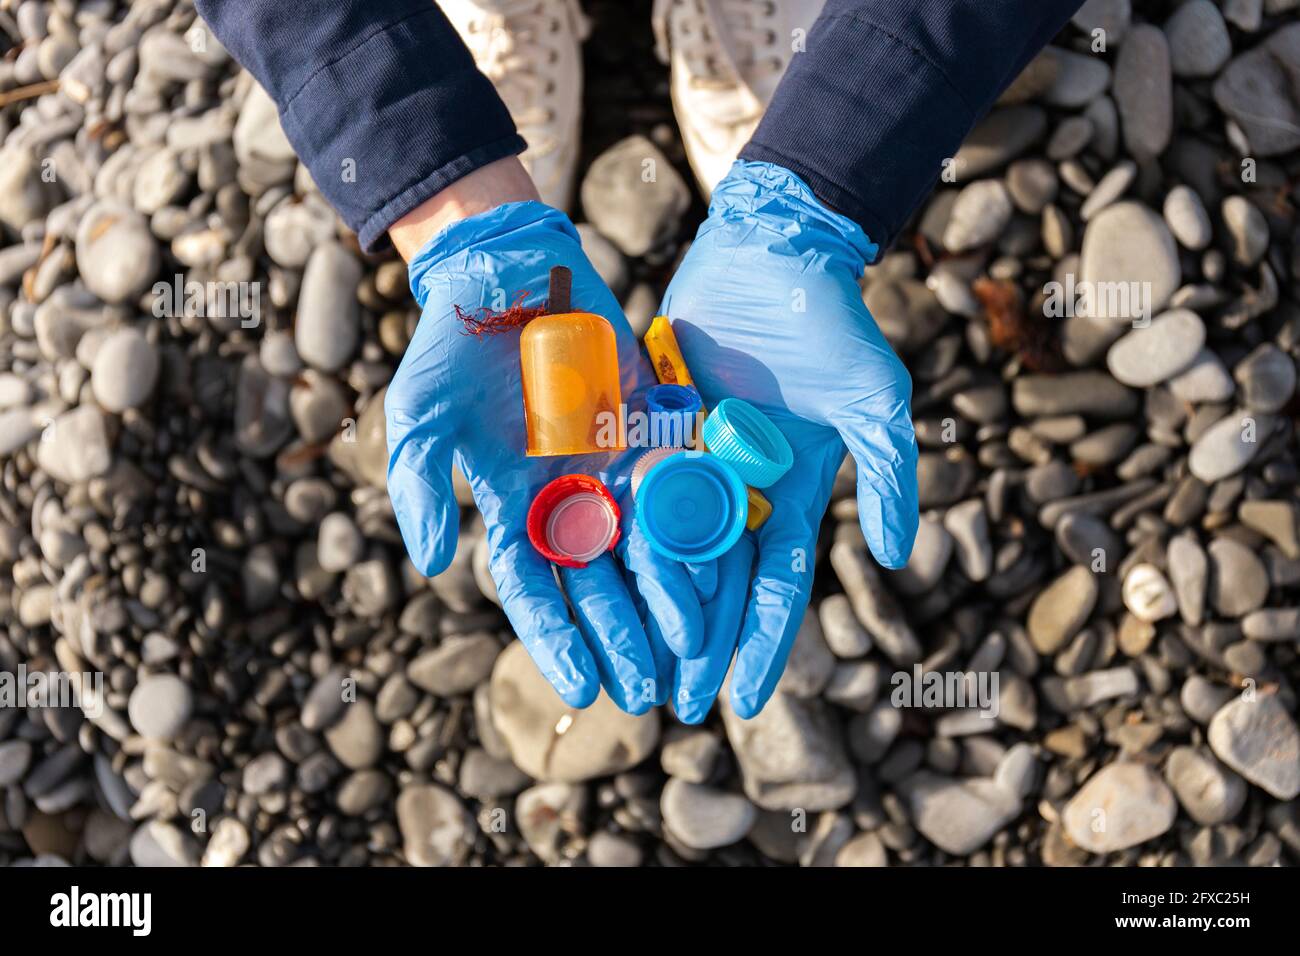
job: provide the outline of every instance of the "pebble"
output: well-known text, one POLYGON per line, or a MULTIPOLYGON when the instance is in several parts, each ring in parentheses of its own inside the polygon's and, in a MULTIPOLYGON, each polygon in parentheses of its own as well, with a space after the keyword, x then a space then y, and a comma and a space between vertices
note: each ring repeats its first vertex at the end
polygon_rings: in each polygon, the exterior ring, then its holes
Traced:
POLYGON ((530 848, 546 864, 556 864, 563 861, 566 847, 581 830, 587 805, 587 792, 584 786, 564 783, 544 783, 530 788, 519 794, 515 804, 515 818, 521 834, 530 848))
POLYGON ((159 372, 159 360, 157 351, 141 332, 133 328, 125 328, 108 333, 97 350, 91 372, 91 384, 96 400, 105 410, 116 413, 141 406, 153 391, 159 372))
POLYGON ((1266 567, 1252 550, 1230 538, 1219 537, 1208 545, 1209 573, 1208 593, 1210 602, 1221 615, 1228 617, 1241 617, 1262 606, 1268 595, 1269 585, 1266 567))
POLYGON ((1040 214, 1047 205, 1055 200, 1058 190, 1058 180, 1055 168, 1051 163, 1041 159, 1024 159, 1011 163, 1006 173, 1006 189, 1017 209, 1028 214, 1040 214))
POLYGON ((1121 120, 1124 141, 1130 154, 1139 161, 1152 159, 1164 152, 1171 139, 1173 123, 1173 106, 1170 49, 1164 33, 1156 26, 1139 24, 1130 29, 1116 59, 1113 92, 1121 120))
POLYGON ((361 698, 345 704, 342 717, 324 732, 325 739, 334 755, 344 767, 354 770, 368 769, 378 761, 384 750, 383 730, 375 716, 373 706, 367 699, 361 698))
POLYGON ((722 752, 722 742, 711 732, 680 727, 673 727, 665 732, 660 757, 660 763, 665 773, 674 778, 697 784, 703 784, 709 781, 718 765, 722 752))
POLYGON ((1181 401, 1192 404, 1223 402, 1232 397, 1236 388, 1232 378, 1218 355, 1204 347, 1188 367, 1168 381, 1168 387, 1173 396, 1181 401))
POLYGON ((765 810, 789 810, 800 808, 808 812, 836 809, 849 804, 857 790, 857 778, 845 752, 838 721, 829 706, 820 699, 803 699, 777 692, 760 712, 748 721, 738 717, 727 702, 719 698, 727 736, 737 759, 747 798, 765 810))
POLYGON ((1216 756, 1248 781, 1280 800, 1289 801, 1300 795, 1300 733, 1293 718, 1275 694, 1268 694, 1249 699, 1239 695, 1223 706, 1210 722, 1207 739, 1216 756))
POLYGON ((1233 370, 1233 376, 1239 387, 1242 404, 1252 411, 1268 413, 1279 412, 1287 405, 1295 391, 1297 373, 1294 359, 1271 343, 1262 343, 1246 356, 1233 370))
POLYGON ((1089 297, 1089 315, 1100 319, 1132 320, 1142 315, 1136 303, 1144 298, 1151 314, 1162 308, 1181 281, 1181 269, 1173 237, 1164 221, 1147 207, 1137 202, 1127 201, 1105 207, 1089 221, 1083 237, 1079 281, 1095 291, 1089 297), (1098 283, 1137 283, 1138 296, 1133 294, 1131 284, 1127 303, 1121 297, 1104 294, 1109 287, 1098 283))
POLYGON ((835 866, 840 867, 884 867, 888 865, 888 855, 881 839, 876 833, 864 832, 856 835, 841 847, 835 855, 835 866))
POLYGON ((440 697, 450 697, 470 692, 480 683, 489 679, 501 647, 495 638, 485 633, 446 637, 436 648, 423 652, 411 662, 406 671, 408 679, 419 688, 440 697))
POLYGON ((1290 66, 1300 60, 1300 23, 1291 23, 1275 31, 1264 41, 1235 57, 1219 75, 1213 86, 1213 96, 1218 106, 1240 126, 1249 142, 1250 154, 1261 158, 1287 153, 1300 146, 1300 100, 1288 79, 1290 66))
POLYGON ((1175 238, 1185 248, 1196 251, 1206 249, 1212 238, 1212 224, 1198 193, 1187 185, 1177 185, 1166 196, 1163 208, 1164 219, 1175 238))
POLYGON ((1224 823, 1236 817, 1244 805, 1247 797, 1247 788, 1243 780, 1208 753, 1190 746, 1180 746, 1171 751, 1165 767, 1165 778, 1177 797, 1180 804, 1197 823, 1208 826, 1224 823))
POLYGON ((952 537, 957 562, 966 578, 973 582, 985 581, 992 572, 993 556, 988 519, 984 503, 981 499, 971 499, 949 507, 944 516, 943 526, 952 537))
POLYGON ((1251 415, 1241 410, 1235 410, 1209 427, 1194 440, 1188 460, 1188 467, 1193 475, 1207 485, 1236 474, 1248 465, 1258 452, 1260 444, 1258 439, 1272 424, 1268 419, 1251 415), (1250 438, 1252 425, 1254 429, 1254 439, 1250 438))
POLYGON ((689 847, 704 850, 730 845, 744 838, 757 821, 758 809, 745 797, 674 778, 665 783, 661 796, 660 807, 664 823, 673 836, 689 847))
POLYGON ((1105 60, 1098 56, 1083 54, 1059 47, 1048 47, 1047 51, 1056 67, 1055 77, 1051 85, 1044 93, 1042 99, 1050 105, 1066 109, 1078 109, 1092 102, 1106 91, 1111 81, 1111 69, 1105 60))
POLYGON ((1066 805, 1061 818, 1069 838, 1074 844, 1091 853, 1102 854, 1119 851, 1159 837, 1173 826, 1177 810, 1175 798, 1168 786, 1151 769, 1141 764, 1123 761, 1104 765, 1079 790, 1066 805))
POLYGON ((987 179, 974 182, 961 189, 953 208, 944 235, 944 246, 951 252, 963 252, 989 243, 998 238, 1009 222, 1013 211, 1010 195, 1000 180, 987 179))
POLYGON ((947 853, 957 856, 967 856, 986 844, 996 832, 1021 813, 1021 801, 1016 794, 987 779, 956 779, 921 770, 901 782, 898 789, 908 808, 912 822, 925 838, 947 853))
POLYGON ((1132 329, 1113 344, 1107 354, 1107 365, 1113 376, 1127 386, 1148 387, 1159 384, 1188 369, 1201 352, 1206 336, 1205 324, 1195 313, 1185 309, 1176 309, 1158 315, 1145 327, 1132 329))
POLYGON ((317 562, 323 570, 334 573, 343 572, 362 559, 365 545, 364 537, 348 513, 334 512, 321 519, 317 539, 317 562))
POLYGON ((650 140, 639 134, 625 138, 601 153, 591 164, 581 183, 581 197, 583 209, 596 229, 626 255, 640 256, 656 248, 675 231, 690 201, 690 190, 672 164, 650 140))
POLYGON ((844 659, 858 658, 870 652, 873 642, 854 614, 850 600, 843 594, 833 594, 824 598, 817 609, 825 641, 832 652, 838 657, 844 659))
POLYGON ((636 765, 654 751, 660 736, 659 715, 653 710, 636 718, 620 710, 602 693, 591 707, 579 711, 567 706, 534 665, 521 643, 515 641, 498 654, 491 675, 492 722, 508 747, 512 761, 533 779, 573 783, 617 773, 636 765))
POLYGON ((592 866, 601 867, 633 868, 641 865, 643 857, 640 847, 629 838, 602 830, 593 834, 587 848, 587 858, 592 866))
POLYGON ((397 819, 403 841, 403 853, 408 863, 420 867, 438 867, 459 865, 469 856, 476 828, 469 812, 454 792, 436 783, 412 783, 403 788, 396 802, 397 819))
POLYGON ((1300 638, 1300 607, 1260 609, 1249 613, 1242 620, 1242 633, 1244 637, 1259 641, 1286 641, 1300 638))
POLYGON ((139 683, 131 693, 128 706, 128 713, 132 727, 144 737, 161 740, 169 740, 179 734, 189 720, 193 710, 193 696, 189 684, 172 674, 160 674, 147 677, 139 683))
POLYGON ((160 267, 160 256, 157 245, 143 216, 123 204, 110 200, 102 200, 85 211, 76 234, 76 262, 78 271, 87 288, 104 302, 113 304, 136 300, 152 282, 160 267))
POLYGON ((1019 105, 994 109, 981 120, 967 136, 955 157, 955 166, 962 179, 971 179, 1000 168, 1022 153, 1043 136, 1048 124, 1046 112, 1034 105, 1019 105))
POLYGON ((1108 207, 1125 194, 1136 179, 1137 167, 1135 163, 1126 160, 1120 163, 1103 176, 1090 193, 1080 209, 1080 216, 1086 222, 1093 218, 1102 210, 1108 207))
POLYGON ((1211 0, 1188 0, 1175 10, 1163 26, 1169 45, 1172 70, 1177 77, 1207 77, 1215 75, 1227 62, 1232 52, 1231 40, 1222 14, 1211 0))
POLYGON ((131 862, 137 867, 192 867, 198 865, 201 854, 199 848, 193 838, 173 824, 158 820, 151 820, 143 823, 136 829, 130 840, 129 847, 131 862))
POLYGON ((31 761, 32 753, 31 743, 25 740, 7 740, 0 743, 0 788, 10 787, 21 781, 31 761))
POLYGON ((1169 582, 1156 566, 1144 563, 1132 567, 1124 579, 1122 594, 1125 606, 1140 620, 1153 623, 1172 616, 1178 612, 1178 603, 1169 582))
POLYGON ((1208 558, 1196 538, 1195 533, 1189 530, 1170 539, 1167 552, 1168 568, 1180 614, 1184 622, 1198 626, 1202 620, 1208 588, 1209 574, 1208 558))
POLYGON ((42 440, 38 446, 37 461, 43 470, 57 480, 70 484, 76 484, 101 475, 109 470, 113 458, 105 415, 93 406, 79 406, 60 415, 42 432, 42 440))
POLYGON ((1097 601, 1099 589, 1096 577, 1087 567, 1075 565, 1041 591, 1030 606, 1026 625, 1033 644, 1040 654, 1051 655, 1070 641, 1088 619, 1097 601))
POLYGON ((1234 259, 1242 266, 1249 267, 1258 263, 1268 249, 1269 237, 1268 222, 1256 206, 1242 196, 1235 195, 1224 198, 1221 208, 1221 215, 1231 241, 1231 251, 1234 259))
POLYGON ((362 272, 360 264, 342 245, 328 241, 316 247, 308 260, 303 276, 295 326, 295 344, 297 352, 308 365, 326 372, 338 371, 355 352, 360 334, 360 313, 356 291, 362 272))

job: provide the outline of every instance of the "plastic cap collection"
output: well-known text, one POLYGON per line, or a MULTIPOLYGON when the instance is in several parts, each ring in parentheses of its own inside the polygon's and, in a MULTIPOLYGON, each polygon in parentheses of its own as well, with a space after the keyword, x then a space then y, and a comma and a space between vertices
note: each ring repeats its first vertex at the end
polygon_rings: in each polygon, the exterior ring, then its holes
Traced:
MULTIPOLYGON (((737 398, 723 398, 696 429, 697 418, 705 412, 666 316, 658 316, 644 338, 659 383, 645 395, 652 447, 641 454, 631 474, 635 520, 651 547, 664 557, 685 562, 703 562, 722 556, 748 528, 755 531, 772 512, 760 490, 778 481, 793 465, 793 449, 775 425, 755 407, 737 398)), ((529 321, 520 336, 520 351, 528 456, 603 454, 626 447, 622 434, 614 445, 596 440, 602 414, 616 415, 622 400, 615 333, 607 320, 592 313, 569 311, 570 271, 557 266, 552 271, 547 315, 529 321)), ((550 482, 535 495, 526 520, 530 542, 547 559, 564 567, 581 568, 618 544, 621 511, 606 485, 587 474, 566 474, 550 482)))

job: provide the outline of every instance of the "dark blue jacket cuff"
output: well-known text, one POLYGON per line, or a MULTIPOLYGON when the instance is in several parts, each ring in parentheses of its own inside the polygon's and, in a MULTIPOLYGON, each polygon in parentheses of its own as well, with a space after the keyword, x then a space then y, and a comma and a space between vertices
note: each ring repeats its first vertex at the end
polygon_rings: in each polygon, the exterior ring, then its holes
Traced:
POLYGON ((760 125, 740 155, 743 159, 782 164, 807 182, 821 201, 858 222, 881 249, 891 244, 915 208, 925 198, 971 128, 1034 55, 1061 29, 1083 0, 829 0, 807 38, 805 51, 796 53, 760 125))
POLYGON ((233 56, 250 71, 278 105, 284 131, 321 191, 369 252, 385 244, 387 227, 450 183, 495 160, 522 152, 525 144, 491 82, 479 70, 451 24, 430 0, 198 0, 195 6, 233 56))

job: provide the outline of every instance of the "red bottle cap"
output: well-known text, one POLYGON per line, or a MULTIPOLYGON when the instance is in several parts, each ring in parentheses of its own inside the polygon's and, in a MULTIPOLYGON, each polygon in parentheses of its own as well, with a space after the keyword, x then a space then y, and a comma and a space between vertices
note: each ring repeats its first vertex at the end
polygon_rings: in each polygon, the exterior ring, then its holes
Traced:
POLYGON ((620 511, 608 489, 596 478, 582 474, 570 474, 554 479, 539 492, 530 506, 526 523, 529 540, 538 552, 554 563, 566 567, 581 568, 617 543, 620 533, 619 525, 620 511))

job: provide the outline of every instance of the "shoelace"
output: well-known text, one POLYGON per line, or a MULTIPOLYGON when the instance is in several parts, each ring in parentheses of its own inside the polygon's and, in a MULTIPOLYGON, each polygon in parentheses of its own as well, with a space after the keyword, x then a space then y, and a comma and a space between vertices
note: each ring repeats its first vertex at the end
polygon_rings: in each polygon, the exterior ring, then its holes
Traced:
POLYGON ((563 34, 564 16, 580 39, 590 27, 576 0, 561 0, 559 11, 543 0, 493 0, 482 3, 483 13, 469 21, 467 39, 473 48, 477 65, 493 82, 529 143, 529 155, 541 156, 558 148, 559 142, 550 126, 556 118, 556 109, 551 99, 557 91, 556 67, 563 52, 558 40, 563 34))

